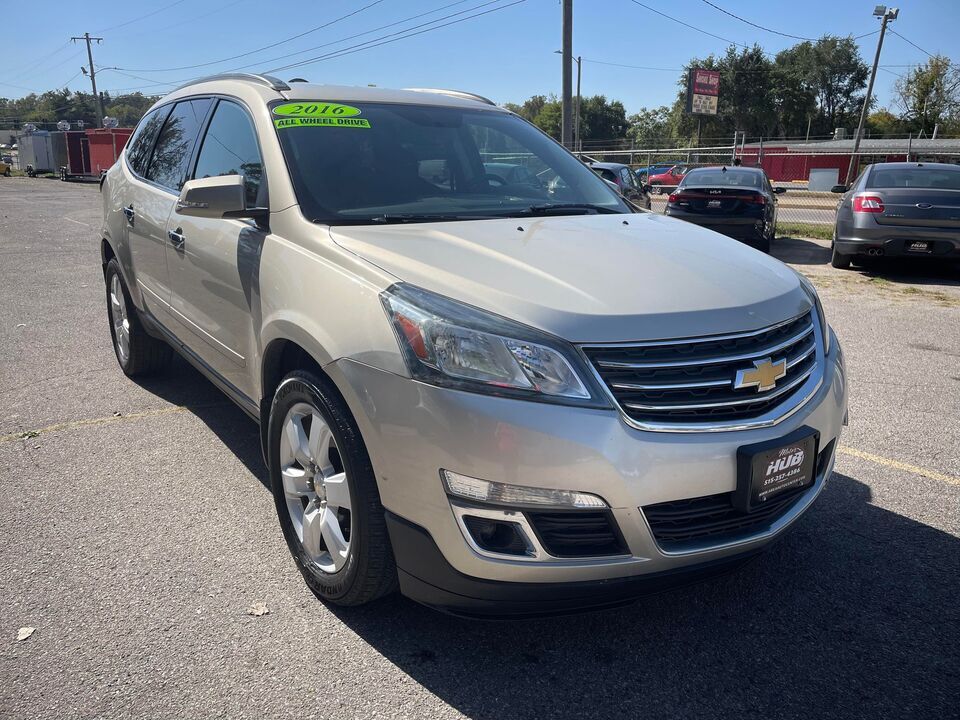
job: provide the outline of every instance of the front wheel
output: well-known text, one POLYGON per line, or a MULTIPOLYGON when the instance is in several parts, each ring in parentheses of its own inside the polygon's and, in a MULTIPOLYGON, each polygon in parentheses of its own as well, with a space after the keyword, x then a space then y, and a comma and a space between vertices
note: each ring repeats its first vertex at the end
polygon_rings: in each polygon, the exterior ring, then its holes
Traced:
POLYGON ((397 584, 396 569, 373 469, 360 433, 347 407, 330 383, 307 371, 295 371, 286 376, 278 388, 271 405, 268 429, 268 459, 272 490, 281 528, 291 553, 308 586, 321 599, 343 606, 361 605, 392 592, 397 584))

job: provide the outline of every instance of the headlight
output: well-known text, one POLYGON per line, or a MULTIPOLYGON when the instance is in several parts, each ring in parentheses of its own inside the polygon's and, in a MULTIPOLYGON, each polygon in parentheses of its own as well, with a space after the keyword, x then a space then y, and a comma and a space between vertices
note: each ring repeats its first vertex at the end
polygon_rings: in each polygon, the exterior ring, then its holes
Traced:
POLYGON ((816 315, 818 319, 824 344, 824 353, 829 355, 830 349, 830 327, 826 320, 822 305, 817 292, 812 283, 804 276, 799 273, 797 273, 803 287, 814 305, 816 315))
POLYGON ((571 347, 551 336, 461 303, 406 284, 398 284, 381 293, 381 299, 393 327, 410 373, 416 379, 433 384, 483 393, 594 407, 609 407, 604 395, 571 347))

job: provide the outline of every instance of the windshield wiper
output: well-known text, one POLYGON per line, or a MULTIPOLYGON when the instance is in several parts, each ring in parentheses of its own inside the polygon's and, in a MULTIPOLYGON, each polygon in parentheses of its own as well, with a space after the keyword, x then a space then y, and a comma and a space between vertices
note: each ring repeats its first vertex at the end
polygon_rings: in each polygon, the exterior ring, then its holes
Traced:
POLYGON ((384 214, 372 217, 368 220, 373 223, 391 224, 406 223, 435 222, 469 220, 488 219, 491 216, 481 215, 443 214, 384 214))
POLYGON ((592 211, 596 213, 613 214, 621 214, 618 210, 605 206, 586 203, 553 203, 551 204, 532 205, 524 210, 520 211, 522 214, 537 215, 548 214, 555 211, 574 210, 582 210, 584 215, 592 211))

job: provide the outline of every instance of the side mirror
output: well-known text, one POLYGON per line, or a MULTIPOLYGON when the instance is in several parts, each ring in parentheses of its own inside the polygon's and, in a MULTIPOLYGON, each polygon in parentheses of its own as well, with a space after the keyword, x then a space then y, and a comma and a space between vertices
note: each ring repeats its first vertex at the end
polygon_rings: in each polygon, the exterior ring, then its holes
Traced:
POLYGON ((176 205, 176 212, 182 215, 211 218, 236 217, 252 217, 246 214, 245 186, 243 177, 239 175, 227 175, 190 180, 184 184, 176 205))
POLYGON ((848 186, 843 184, 837 184, 832 187, 831 190, 832 193, 842 194, 848 191, 848 186))
POLYGON ((779 187, 773 187, 773 192, 776 194, 782 194, 786 192, 787 188, 777 186, 779 187))

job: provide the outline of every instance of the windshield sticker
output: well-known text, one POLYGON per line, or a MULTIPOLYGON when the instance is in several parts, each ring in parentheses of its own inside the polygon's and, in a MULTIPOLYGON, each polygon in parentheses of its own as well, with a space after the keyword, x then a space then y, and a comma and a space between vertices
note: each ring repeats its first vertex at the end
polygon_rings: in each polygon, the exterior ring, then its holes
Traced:
POLYGON ((324 127, 348 127, 370 129, 369 120, 354 117, 361 114, 361 109, 351 106, 337 103, 323 102, 311 102, 309 103, 286 103, 273 108, 273 115, 284 116, 280 119, 275 119, 274 123, 277 128, 305 126, 324 127))
POLYGON ((274 122, 275 127, 282 128, 303 126, 326 127, 341 127, 369 129, 371 126, 368 120, 361 118, 342 118, 320 117, 292 117, 288 118, 275 119, 274 122))

